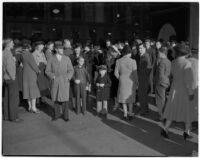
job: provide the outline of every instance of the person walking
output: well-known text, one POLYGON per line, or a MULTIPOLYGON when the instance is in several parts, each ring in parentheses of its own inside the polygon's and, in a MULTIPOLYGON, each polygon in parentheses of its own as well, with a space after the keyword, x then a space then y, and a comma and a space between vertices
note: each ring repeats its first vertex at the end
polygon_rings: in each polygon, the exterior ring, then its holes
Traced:
POLYGON ((174 48, 176 57, 177 58, 173 60, 172 64, 171 73, 173 78, 172 83, 170 90, 169 95, 164 112, 163 116, 166 120, 166 122, 162 124, 162 126, 161 135, 165 138, 169 138, 168 134, 169 132, 169 128, 172 122, 173 121, 180 122, 184 122, 185 124, 185 130, 183 134, 184 139, 191 138, 190 133, 191 123, 194 121, 198 120, 198 116, 197 118, 195 114, 196 113, 196 109, 192 106, 192 102, 195 96, 194 95, 193 83, 194 81, 192 69, 192 66, 190 62, 186 57, 187 56, 189 52, 184 44, 177 44, 174 48))
POLYGON ((123 104, 123 108, 124 114, 123 119, 128 120, 126 119, 132 120, 133 118, 133 114, 132 110, 134 101, 135 103, 136 90, 138 86, 137 66, 135 60, 131 59, 131 55, 132 51, 130 47, 127 45, 126 45, 121 52, 123 57, 121 58, 116 61, 115 72, 115 77, 119 79, 118 92, 117 99, 118 97, 118 102, 123 104), (127 110, 127 103, 128 105, 129 109, 129 113, 127 110))
POLYGON ((156 66, 155 83, 156 83, 155 90, 155 95, 156 105, 158 109, 158 113, 159 115, 157 119, 160 120, 164 119, 163 118, 163 108, 165 104, 166 96, 166 89, 169 87, 170 83, 169 79, 171 71, 171 62, 168 60, 167 55, 167 51, 168 51, 166 47, 163 47, 158 50, 158 54, 159 60, 160 58, 157 68, 156 66))

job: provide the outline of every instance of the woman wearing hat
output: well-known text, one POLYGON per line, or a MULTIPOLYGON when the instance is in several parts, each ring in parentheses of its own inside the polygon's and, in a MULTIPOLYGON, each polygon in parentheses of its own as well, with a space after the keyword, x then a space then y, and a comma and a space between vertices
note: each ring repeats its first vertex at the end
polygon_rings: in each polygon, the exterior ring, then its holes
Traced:
POLYGON ((45 55, 47 62, 48 62, 53 55, 54 43, 51 41, 49 41, 46 45, 45 55))
POLYGON ((28 111, 36 113, 38 113, 38 111, 36 107, 36 98, 38 98, 40 97, 40 93, 37 82, 37 75, 38 75, 40 71, 35 61, 33 56, 30 52, 30 45, 27 43, 23 43, 22 48, 22 55, 23 73, 23 99, 27 99, 29 107, 28 106, 28 111))
POLYGON ((166 123, 162 125, 161 135, 166 138, 168 138, 168 131, 172 121, 180 122, 184 122, 185 124, 185 131, 183 134, 184 139, 189 138, 190 136, 190 132, 191 122, 196 121, 195 110, 191 104, 193 99, 194 99, 193 80, 192 68, 191 64, 186 58, 187 54, 189 53, 184 44, 177 44, 174 48, 176 56, 176 58, 172 63, 171 73, 172 77, 173 77, 168 99, 163 116, 165 119, 166 117, 166 123))
POLYGON ((57 120, 61 115, 61 111, 60 106, 62 106, 63 119, 66 121, 68 121, 69 120, 68 107, 67 103, 69 99, 69 95, 70 81, 73 75, 74 71, 70 58, 64 55, 63 52, 63 48, 61 40, 60 42, 55 42, 55 52, 56 54, 51 58, 47 64, 46 71, 47 76, 51 79, 51 98, 54 102, 54 109, 55 114, 53 119, 51 120, 57 120))
POLYGON ((43 52, 44 47, 44 43, 41 41, 39 41, 35 43, 35 49, 33 53, 32 53, 36 63, 39 68, 41 72, 38 76, 37 82, 38 84, 39 90, 40 88, 40 93, 42 97, 45 96, 47 96, 49 92, 50 84, 49 86, 49 81, 45 73, 46 65, 47 65, 47 61, 45 56, 43 52))
POLYGON ((115 72, 115 76, 119 79, 118 96, 118 102, 123 104, 124 115, 124 119, 127 120, 127 119, 131 120, 133 117, 132 108, 134 101, 135 103, 136 90, 138 86, 137 66, 135 60, 131 59, 131 55, 132 51, 130 47, 127 45, 123 48, 122 53, 122 58, 118 59, 116 63, 115 72), (129 116, 128 118, 127 105, 128 103, 129 111, 129 116))

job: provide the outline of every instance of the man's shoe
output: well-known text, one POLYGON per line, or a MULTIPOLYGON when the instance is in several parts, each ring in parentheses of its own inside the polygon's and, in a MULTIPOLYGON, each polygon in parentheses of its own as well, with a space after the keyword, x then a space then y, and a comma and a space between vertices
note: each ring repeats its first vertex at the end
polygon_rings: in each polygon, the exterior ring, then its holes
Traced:
POLYGON ((133 120, 133 116, 128 116, 128 120, 130 121, 133 120))
POLYGON ((63 118, 64 121, 67 122, 69 121, 69 119, 65 119, 63 118))

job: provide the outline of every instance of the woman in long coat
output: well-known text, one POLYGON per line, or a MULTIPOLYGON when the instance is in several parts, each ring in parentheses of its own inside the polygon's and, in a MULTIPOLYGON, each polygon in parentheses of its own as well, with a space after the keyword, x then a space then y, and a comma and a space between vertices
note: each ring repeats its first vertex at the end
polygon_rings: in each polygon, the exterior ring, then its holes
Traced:
POLYGON ((132 108, 134 101, 135 103, 136 90, 138 86, 137 66, 135 60, 131 59, 131 52, 132 54, 131 48, 127 45, 123 48, 122 53, 123 57, 117 60, 115 70, 115 76, 119 79, 118 94, 118 102, 123 104, 124 115, 124 119, 127 119, 127 103, 129 106, 129 119, 130 121, 133 117, 132 108))
POLYGON ((51 97, 55 104, 54 105, 55 114, 53 120, 56 120, 61 116, 60 111, 60 105, 62 105, 63 115, 65 121, 68 121, 69 118, 68 113, 68 107, 67 102, 69 99, 69 95, 70 81, 73 75, 74 71, 72 64, 68 56, 63 55, 63 49, 62 42, 58 42, 56 43, 55 44, 55 48, 56 54, 51 58, 47 64, 46 71, 47 76, 51 79, 51 97))
POLYGON ((176 54, 176 58, 172 63, 171 73, 173 78, 172 83, 170 90, 168 99, 163 116, 166 118, 166 122, 163 126, 160 134, 166 138, 168 138, 168 130, 170 126, 172 121, 180 122, 184 122, 185 124, 185 131, 183 134, 184 139, 190 137, 190 128, 192 121, 196 121, 197 117, 195 115, 195 109, 191 105, 194 98, 194 93, 193 84, 194 80, 193 77, 192 66, 190 62, 186 59, 187 54, 189 53, 184 44, 177 44, 174 48, 176 54))
POLYGON ((22 59, 23 69, 23 99, 27 99, 28 100, 28 104, 29 106, 28 111, 36 113, 38 113, 38 111, 36 107, 36 98, 39 98, 40 96, 40 92, 37 83, 37 75, 38 75, 40 71, 34 59, 33 55, 29 52, 30 46, 29 44, 24 44, 23 47, 22 59))

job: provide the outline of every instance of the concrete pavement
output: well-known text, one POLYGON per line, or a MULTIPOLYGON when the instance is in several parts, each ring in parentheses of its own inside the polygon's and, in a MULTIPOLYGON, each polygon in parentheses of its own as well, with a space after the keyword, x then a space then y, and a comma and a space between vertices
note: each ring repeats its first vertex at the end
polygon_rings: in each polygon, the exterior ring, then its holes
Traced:
POLYGON ((122 113, 120 110, 116 112, 109 114, 107 120, 95 116, 93 107, 89 111, 84 117, 82 114, 78 115, 71 111, 70 112, 70 121, 66 123, 61 118, 55 122, 51 122, 51 110, 45 106, 41 108, 41 114, 32 114, 27 112, 24 108, 20 108, 20 115, 24 120, 24 122, 19 124, 3 121, 2 134, 3 155, 70 155, 101 156, 105 155, 110 156, 190 156, 193 150, 198 150, 198 145, 197 134, 192 133, 194 139, 186 141, 183 140, 181 126, 173 126, 170 133, 170 140, 166 140, 161 137, 159 123, 153 120, 155 108, 151 105, 152 109, 153 109, 148 117, 141 117, 139 116, 128 122, 121 120, 122 113))

